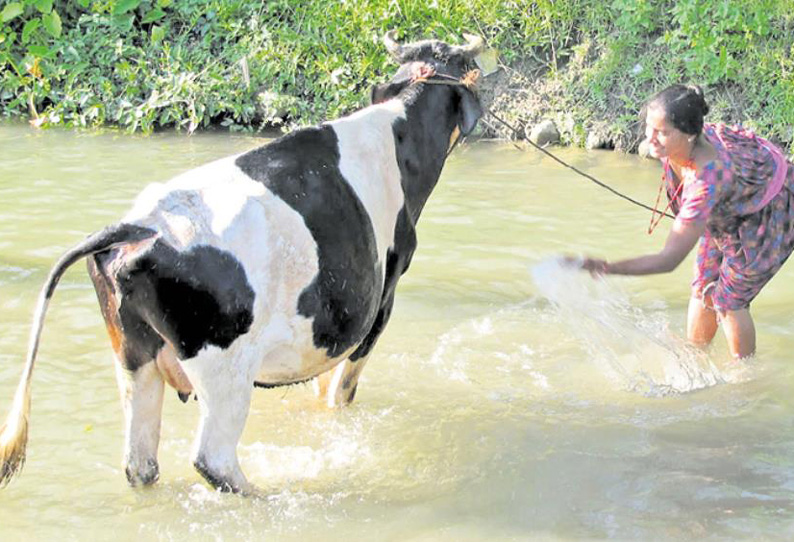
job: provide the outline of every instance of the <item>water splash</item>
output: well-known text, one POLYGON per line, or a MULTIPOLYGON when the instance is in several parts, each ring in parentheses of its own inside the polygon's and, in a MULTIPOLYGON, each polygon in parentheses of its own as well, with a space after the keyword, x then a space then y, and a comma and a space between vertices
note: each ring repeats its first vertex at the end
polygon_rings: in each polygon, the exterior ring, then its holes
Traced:
POLYGON ((470 378, 468 372, 468 365, 471 349, 467 344, 474 339, 479 339, 493 334, 494 328, 491 318, 487 316, 481 319, 465 321, 465 326, 459 326, 442 334, 439 339, 437 348, 430 359, 430 364, 451 381, 455 381, 463 383, 470 383, 470 378))
POLYGON ((259 442, 241 447, 247 461, 251 466, 252 479, 265 480, 270 484, 279 483, 293 483, 310 479, 316 479, 326 473, 355 467, 357 463, 369 457, 371 453, 366 443, 362 443, 358 435, 333 438, 318 448, 310 446, 280 446, 259 442))
POLYGON ((704 352, 690 346, 681 338, 670 332, 668 319, 664 311, 648 312, 632 305, 624 292, 607 277, 595 280, 576 266, 565 263, 558 259, 549 259, 533 266, 530 271, 540 294, 553 303, 561 321, 582 343, 602 372, 627 389, 654 396, 689 392, 742 378, 741 367, 721 371, 704 352))
POLYGON ((379 423, 381 417, 388 416, 388 411, 335 418, 319 417, 312 425, 316 424, 319 440, 301 445, 282 445, 260 442, 240 446, 241 458, 254 483, 261 483, 273 486, 312 486, 311 482, 321 478, 332 479, 351 470, 359 469, 373 460, 373 453, 367 437, 367 428, 379 423))

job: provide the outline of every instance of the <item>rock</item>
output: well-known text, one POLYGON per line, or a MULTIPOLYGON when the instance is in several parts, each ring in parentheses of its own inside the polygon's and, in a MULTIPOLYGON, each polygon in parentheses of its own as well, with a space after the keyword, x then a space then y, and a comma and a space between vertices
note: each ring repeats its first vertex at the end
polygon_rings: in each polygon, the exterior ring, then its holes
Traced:
POLYGON ((596 132, 590 132, 586 138, 585 147, 588 150, 601 149, 605 149, 610 147, 611 143, 602 136, 596 132))
POLYGON ((650 155, 649 145, 646 139, 643 139, 639 144, 637 152, 640 157, 647 158, 652 158, 650 155))
POLYGON ((545 120, 532 128, 528 139, 539 146, 543 146, 559 142, 560 138, 560 135, 554 122, 550 120, 545 120))

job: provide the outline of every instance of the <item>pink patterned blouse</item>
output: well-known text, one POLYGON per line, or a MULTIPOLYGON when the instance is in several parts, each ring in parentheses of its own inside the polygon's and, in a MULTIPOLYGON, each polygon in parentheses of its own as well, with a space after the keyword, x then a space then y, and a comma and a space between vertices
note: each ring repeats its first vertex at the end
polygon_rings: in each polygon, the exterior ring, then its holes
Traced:
MULTIPOLYGON (((706 231, 699 241, 695 266, 695 277, 692 284, 694 296, 710 295, 716 309, 721 312, 746 308, 794 250, 794 165, 787 162, 779 148, 745 129, 717 124, 705 124, 703 133, 718 153, 719 159, 708 163, 696 177, 686 180, 681 195, 670 202, 678 222, 706 221, 706 231)), ((679 182, 667 159, 662 159, 668 198, 672 199, 679 182)))

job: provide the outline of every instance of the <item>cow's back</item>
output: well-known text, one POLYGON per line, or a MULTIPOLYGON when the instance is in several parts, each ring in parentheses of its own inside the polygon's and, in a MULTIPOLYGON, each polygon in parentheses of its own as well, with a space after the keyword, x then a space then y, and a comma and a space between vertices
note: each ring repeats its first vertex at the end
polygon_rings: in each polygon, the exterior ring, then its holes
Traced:
MULTIPOLYGON (((358 188, 343 175, 340 162, 350 170, 350 161, 340 155, 339 135, 330 125, 296 131, 260 148, 197 168, 165 184, 148 187, 124 220, 156 229, 161 235, 160 245, 172 246, 176 254, 194 254, 197 247, 210 246, 239 264, 243 276, 253 295, 253 322, 247 331, 253 340, 270 344, 252 344, 251 348, 264 348, 265 359, 269 350, 294 360, 273 373, 272 379, 289 379, 290 371, 307 378, 320 357, 336 358, 348 354, 369 332, 381 302, 384 268, 381 255, 387 248, 382 225, 385 221, 393 237, 395 217, 384 218, 378 210, 374 221, 380 225, 380 235, 376 234, 371 213, 360 196, 362 179, 357 177, 358 188)), ((216 290, 233 277, 223 273, 216 278, 204 276, 201 280, 218 281, 207 288, 216 290)), ((375 185, 368 190, 370 208, 385 196, 378 196, 375 185)), ((373 184, 378 183, 383 167, 373 163, 373 184)), ((169 268, 176 257, 169 253, 169 262, 154 263, 169 268)), ((187 278, 192 266, 179 264, 187 278)))
POLYGON ((301 216, 317 245, 318 271, 316 279, 299 300, 299 313, 314 319, 316 345, 326 348, 333 357, 340 356, 361 341, 370 329, 382 302, 387 253, 394 247, 397 219, 404 206, 404 196, 396 153, 393 127, 396 120, 406 118, 403 103, 395 101, 370 107, 346 117, 312 128, 299 130, 237 158, 235 163, 245 175, 260 182, 301 216))

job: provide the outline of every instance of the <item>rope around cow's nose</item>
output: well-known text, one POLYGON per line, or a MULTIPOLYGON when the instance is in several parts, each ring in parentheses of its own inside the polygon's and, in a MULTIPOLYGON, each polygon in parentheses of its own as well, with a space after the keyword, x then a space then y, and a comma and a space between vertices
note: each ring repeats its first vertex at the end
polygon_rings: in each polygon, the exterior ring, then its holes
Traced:
POLYGON ((481 73, 479 69, 471 70, 467 72, 459 79, 449 75, 437 73, 433 67, 427 64, 422 64, 415 69, 411 79, 411 84, 421 83, 456 86, 463 86, 470 90, 475 87, 481 73), (433 79, 436 77, 442 79, 433 79))

